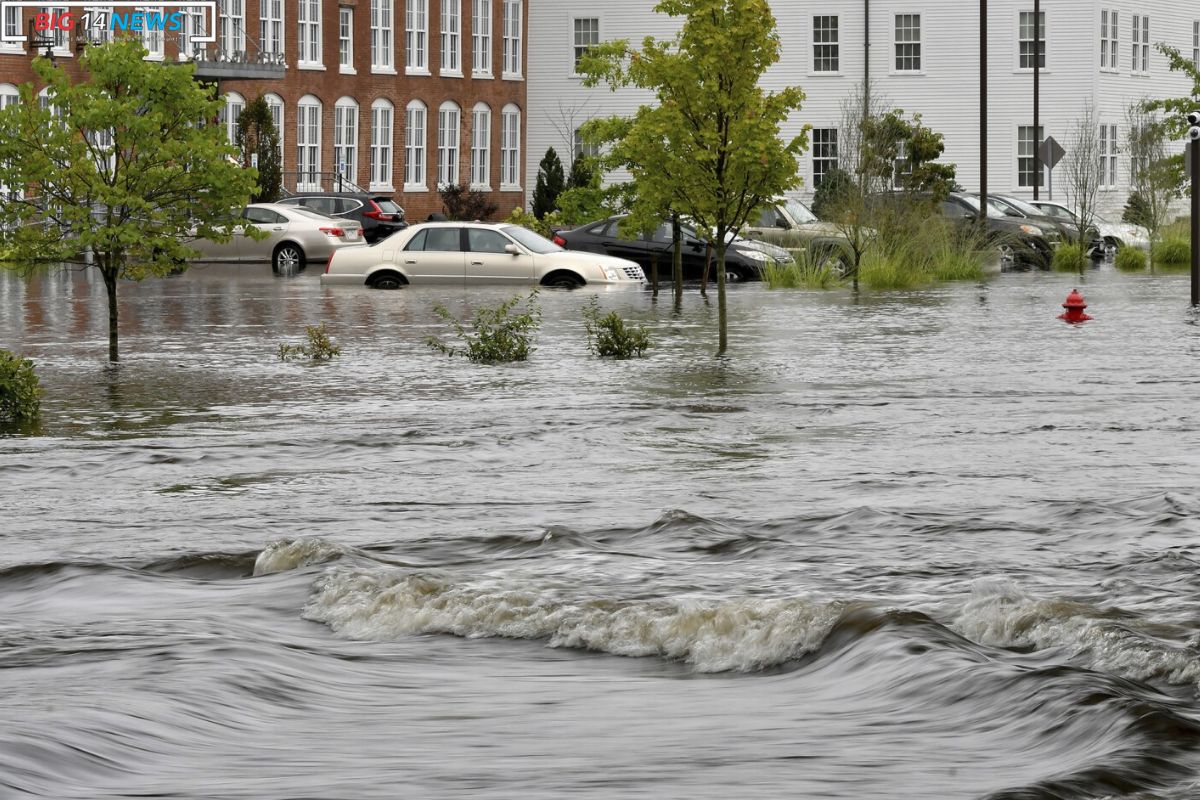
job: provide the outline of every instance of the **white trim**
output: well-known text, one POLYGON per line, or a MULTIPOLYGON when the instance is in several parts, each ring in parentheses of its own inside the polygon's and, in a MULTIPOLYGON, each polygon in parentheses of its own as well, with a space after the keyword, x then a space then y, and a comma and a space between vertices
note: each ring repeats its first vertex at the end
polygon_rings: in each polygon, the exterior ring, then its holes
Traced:
POLYGON ((448 185, 461 185, 461 148, 462 112, 460 106, 453 101, 447 100, 440 105, 438 112, 438 135, 436 184, 439 191, 448 185))
POLYGON ((383 191, 394 192, 395 146, 395 105, 386 99, 380 97, 371 104, 371 124, 369 154, 369 170, 368 191, 383 191), (376 139, 378 129, 377 116, 380 111, 387 111, 388 116, 387 127, 387 140, 384 144, 376 139), (382 151, 387 155, 386 181, 377 181, 376 157, 382 151))
POLYGON ((836 13, 806 13, 804 18, 805 28, 807 32, 807 44, 805 56, 808 76, 816 78, 829 77, 842 77, 843 73, 841 68, 843 55, 841 50, 842 42, 842 24, 841 15, 836 13), (836 22, 836 41, 831 43, 818 43, 824 45, 833 44, 837 49, 837 56, 838 70, 816 70, 816 48, 818 44, 815 40, 815 18, 832 17, 836 22))
POLYGON ((469 189, 483 191, 491 191, 491 167, 492 113, 489 105, 481 101, 476 103, 472 110, 472 127, 470 151, 470 174, 468 183, 469 189), (486 181, 480 182, 476 181, 478 174, 477 166, 481 166, 486 181), (482 127, 485 134, 480 142, 480 132, 482 127), (477 154, 482 154, 482 161, 477 161, 477 154), (482 115, 484 125, 480 126, 480 115, 482 115))
POLYGON ((427 192, 428 163, 427 156, 428 132, 428 110, 425 104, 419 100, 413 99, 406 105, 405 126, 404 192, 427 192), (414 115, 419 114, 420 125, 419 132, 414 138, 414 115), (419 167, 414 170, 414 156, 419 156, 419 167), (413 181, 409 178, 418 178, 418 181, 413 181))
POLYGON ((494 23, 493 5, 495 0, 472 0, 472 78, 492 78, 493 74, 494 48, 493 21, 494 23), (477 59, 477 53, 481 52, 479 45, 481 39, 486 42, 486 69, 480 69, 476 67, 477 59), (476 23, 481 16, 476 13, 481 7, 486 9, 486 20, 485 33, 481 36, 479 32, 480 28, 476 23))
MULTIPOLYGON (((1033 67, 1021 67, 1021 56, 1020 49, 1021 43, 1020 18, 1022 13, 1032 14, 1033 10, 1031 5, 1029 8, 1018 8, 1014 10, 1014 31, 1013 70, 1014 74, 1033 74, 1033 67)), ((1050 16, 1043 7, 1040 11, 1044 20, 1042 25, 1044 29, 1041 43, 1045 53, 1045 65, 1039 69, 1039 73, 1044 74, 1049 73, 1052 62, 1051 55, 1053 51, 1050 40, 1050 16)))
POLYGON ((604 41, 603 35, 604 25, 602 14, 598 11, 593 13, 583 14, 571 14, 568 25, 570 70, 569 77, 576 78, 585 77, 576 71, 577 59, 576 49, 578 45, 577 38, 576 23, 581 20, 594 20, 596 24, 596 34, 597 40, 594 44, 598 44, 604 41))
POLYGON ((321 189, 320 183, 322 144, 323 103, 312 94, 306 94, 297 101, 297 132, 296 145, 297 151, 296 168, 297 178, 295 186, 298 191, 312 191, 321 189), (313 182, 302 182, 301 178, 306 173, 317 177, 313 182), (312 157, 311 163, 306 163, 305 154, 312 157))
POLYGON ((370 73, 396 75, 397 73, 395 66, 395 11, 394 0, 369 0, 369 45, 370 73))
POLYGON ((355 7, 339 5, 337 17, 338 67, 340 74, 357 74, 354 64, 354 27, 355 7), (346 44, 346 54, 350 63, 343 63, 343 43, 346 44), (345 29, 346 36, 343 38, 343 22, 346 22, 345 29))
POLYGON ((440 55, 440 75, 448 77, 463 77, 463 69, 462 4, 461 0, 441 0, 441 25, 439 29, 440 55), (447 64, 448 56, 454 56, 454 63, 447 64), (446 23, 453 21, 452 26, 446 23), (447 13, 453 10, 453 14, 447 13))
POLYGON ((429 75, 429 0, 405 0, 405 75, 429 75))
POLYGON ((925 21, 921 12, 917 11, 896 11, 890 15, 890 46, 888 54, 889 75, 925 75, 924 68, 926 61, 926 54, 924 46, 924 25, 925 21), (917 54, 919 65, 916 69, 898 69, 897 64, 897 47, 902 44, 916 44, 918 49, 917 54), (896 28, 897 18, 902 16, 907 17, 916 17, 917 38, 915 42, 897 42, 896 37, 896 28))
POLYGON ((524 67, 523 58, 523 0, 498 0, 501 4, 502 34, 502 67, 501 74, 503 80, 523 80, 523 71, 524 67), (515 11, 515 19, 509 16, 510 11, 515 11), (510 49, 509 42, 515 42, 515 47, 510 49), (509 69, 515 64, 517 70, 509 69), (515 33, 515 37, 510 37, 509 33, 515 33))
POLYGON ((500 191, 520 191, 521 149, 521 108, 511 103, 504 106, 501 112, 501 136, 500 191), (509 119, 515 116, 515 125, 510 126, 509 119), (517 181, 510 181, 505 178, 513 177, 514 173, 517 181))

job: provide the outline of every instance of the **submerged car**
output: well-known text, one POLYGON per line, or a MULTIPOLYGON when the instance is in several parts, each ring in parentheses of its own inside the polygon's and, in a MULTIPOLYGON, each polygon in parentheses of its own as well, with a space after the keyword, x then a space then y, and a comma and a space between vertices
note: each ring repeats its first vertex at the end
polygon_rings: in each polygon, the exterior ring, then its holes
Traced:
POLYGON ((835 223, 822 220, 803 202, 790 198, 779 198, 761 208, 741 232, 747 238, 791 247, 802 248, 813 253, 821 253, 850 260, 851 246, 844 232, 835 223))
POLYGON ((505 223, 430 222, 412 226, 369 247, 345 249, 332 254, 321 279, 323 284, 363 285, 380 289, 397 289, 405 285, 450 284, 535 285, 565 288, 596 286, 608 288, 639 288, 645 281, 642 269, 632 261, 608 256, 568 251, 526 228, 505 223))
POLYGON ((1099 244, 1098 235, 1094 229, 1082 234, 1077 220, 1051 215, 1034 205, 1019 198, 1002 194, 988 195, 989 204, 1007 216, 1017 219, 1022 219, 1045 230, 1057 229, 1062 240, 1073 242, 1083 241, 1089 249, 1099 244))
POLYGON ((342 248, 366 249, 360 224, 352 220, 336 219, 296 206, 263 203, 245 206, 241 215, 246 223, 236 228, 231 240, 222 243, 200 238, 190 244, 201 252, 196 261, 270 261, 276 273, 289 273, 303 270, 309 261, 325 261, 334 252, 342 248), (253 238, 245 233, 252 226, 266 234, 265 238, 253 238))
MULTIPOLYGON (((1096 214, 1093 218, 1093 224, 1106 251, 1114 251, 1127 246, 1145 250, 1149 249, 1149 231, 1144 227, 1123 222, 1115 223, 1096 214)), ((1063 218, 1078 223, 1077 215, 1065 205, 1051 201, 1039 201, 1032 201, 1032 204, 1050 216, 1063 218)))
MULTIPOLYGON (((664 221, 650 234, 632 238, 621 233, 619 223, 626 215, 617 215, 572 229, 556 231, 554 242, 570 250, 609 255, 633 261, 647 271, 657 262, 660 277, 670 275, 673 253, 672 224, 664 221)), ((731 237, 726 252, 725 271, 728 282, 760 280, 763 267, 771 260, 787 263, 792 261, 791 254, 781 248, 731 237)), ((702 280, 707 263, 712 271, 716 269, 716 254, 712 252, 710 264, 705 242, 691 225, 681 223, 683 275, 686 280, 702 280)))
POLYGON ((404 217, 404 211, 390 196, 364 193, 335 193, 303 192, 281 199, 277 203, 285 205, 297 205, 328 216, 355 220, 362 226, 363 237, 369 245, 408 227, 404 217))

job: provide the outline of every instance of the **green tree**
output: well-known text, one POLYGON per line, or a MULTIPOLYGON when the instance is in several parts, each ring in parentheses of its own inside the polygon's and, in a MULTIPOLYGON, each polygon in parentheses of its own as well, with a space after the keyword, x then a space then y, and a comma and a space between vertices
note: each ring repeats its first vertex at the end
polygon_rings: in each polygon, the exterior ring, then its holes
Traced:
POLYGON ((282 194, 282 167, 280 157, 280 141, 269 106, 264 97, 260 96, 248 104, 238 117, 235 144, 240 152, 242 166, 249 169, 257 161, 257 191, 251 196, 252 202, 275 202, 282 194))
POLYGON ((221 126, 212 124, 224 103, 209 89, 193 80, 192 64, 166 65, 143 61, 146 51, 137 40, 127 39, 87 49, 79 61, 83 76, 76 80, 64 69, 41 57, 33 62, 34 71, 49 90, 52 105, 42 106, 32 84, 21 86, 20 102, 0 111, 0 185, 25 188, 0 195, 0 218, 4 240, 22 258, 50 256, 68 261, 89 250, 107 288, 110 361, 118 360, 118 280, 162 276, 178 269, 182 261, 197 254, 187 243, 196 236, 227 242, 240 220, 239 211, 255 189, 256 171, 243 169, 221 126))
POLYGON ((594 182, 599 183, 599 176, 597 172, 595 158, 584 155, 580 155, 574 159, 567 179, 566 188, 569 189, 590 187, 594 182))
POLYGON ((799 88, 789 87, 777 93, 766 93, 758 84, 765 70, 779 60, 780 42, 767 0, 660 0, 655 11, 684 19, 681 31, 671 41, 645 39, 640 50, 632 49, 627 41, 613 41, 591 47, 578 66, 588 86, 606 82, 613 88, 630 85, 654 92, 658 104, 639 108, 623 138, 612 145, 615 157, 627 165, 638 191, 633 203, 657 210, 668 207, 691 218, 700 234, 710 240, 717 254, 719 353, 728 349, 725 255, 728 235, 741 227, 763 202, 799 184, 798 157, 807 145, 807 130, 786 142, 780 138, 780 126, 805 98, 799 88))
POLYGON ((1181 193, 1184 179, 1181 156, 1172 156, 1169 151, 1172 124, 1151 110, 1154 103, 1143 104, 1135 103, 1127 107, 1126 143, 1131 165, 1131 186, 1134 196, 1141 198, 1142 225, 1148 230, 1150 263, 1152 270, 1155 263, 1154 256, 1163 229, 1167 224, 1172 201, 1181 193))
POLYGON ((532 203, 532 211, 539 220, 557 209, 558 198, 565 188, 565 180, 563 166, 554 148, 549 147, 539 165, 539 170, 532 203))

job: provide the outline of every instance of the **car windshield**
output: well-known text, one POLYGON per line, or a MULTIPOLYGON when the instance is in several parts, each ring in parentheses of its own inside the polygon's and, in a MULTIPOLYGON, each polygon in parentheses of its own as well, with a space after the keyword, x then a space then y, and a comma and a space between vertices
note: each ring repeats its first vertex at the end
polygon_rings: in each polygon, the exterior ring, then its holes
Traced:
POLYGON ((816 215, 804 204, 796 200, 790 199, 785 201, 784 206, 790 216, 798 223, 805 223, 817 221, 816 215))
POLYGON ((1047 216, 1048 212, 1042 210, 1022 200, 1015 198, 1006 197, 1003 198, 1002 202, 1011 206, 1027 216, 1047 216))
POLYGON ((514 225, 507 225, 500 228, 500 230, 529 250, 537 254, 545 254, 564 251, 559 246, 539 235, 525 228, 514 225))
MULTIPOLYGON (((961 195, 957 198, 969 206, 977 215, 980 210, 980 204, 978 198, 967 195, 961 195)), ((1002 218, 1006 215, 1001 211, 995 208, 989 197, 988 217, 995 218, 1002 218)))

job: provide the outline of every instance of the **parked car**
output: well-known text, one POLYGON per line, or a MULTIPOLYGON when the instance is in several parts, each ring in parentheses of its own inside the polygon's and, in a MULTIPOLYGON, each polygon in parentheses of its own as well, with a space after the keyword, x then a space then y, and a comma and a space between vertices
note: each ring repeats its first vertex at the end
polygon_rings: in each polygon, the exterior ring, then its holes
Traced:
POLYGON ((308 192, 296 194, 282 199, 277 202, 286 205, 298 205, 328 216, 352 219, 360 223, 366 243, 372 244, 408 227, 402 208, 390 196, 362 193, 330 193, 308 192))
MULTIPOLYGON (((662 222, 652 234, 636 238, 628 238, 619 231, 619 223, 626 215, 618 215, 572 229, 557 231, 554 242, 567 249, 608 255, 629 260, 639 264, 645 273, 657 259, 660 276, 670 275, 673 243, 671 222, 662 222)), ((791 261, 791 255, 781 248, 774 248, 772 252, 766 252, 765 246, 733 237, 726 250, 726 280, 733 282, 761 279, 762 268, 771 259, 791 261)), ((705 243, 691 225, 681 224, 683 273, 685 280, 700 280, 703 276, 707 257, 705 243)), ((713 253, 712 270, 716 269, 716 257, 713 253)))
POLYGON ((197 261, 270 261, 275 272, 292 272, 303 270, 310 260, 327 260, 331 253, 342 248, 366 249, 360 224, 352 220, 331 218, 299 206, 275 204, 251 204, 244 208, 241 215, 247 223, 237 228, 230 241, 223 243, 201 238, 194 240, 191 245, 200 250, 197 261), (267 233, 266 239, 255 239, 244 234, 249 225, 267 233))
MULTIPOLYGON (((998 248, 1005 259, 1013 264, 1045 268, 1050 265, 1055 246, 1061 242, 1061 234, 1055 226, 1044 227, 1027 220, 1010 216, 989 203, 985 219, 987 240, 998 248)), ((938 209, 944 218, 952 221, 977 224, 981 213, 979 197, 961 192, 951 192, 939 205, 938 209)))
POLYGON ((342 249, 334 253, 321 280, 323 284, 365 285, 381 289, 397 289, 404 285, 455 284, 536 285, 567 288, 594 285, 609 288, 638 288, 646 282, 641 268, 634 262, 609 256, 567 251, 558 245, 523 227, 505 223, 430 222, 414 225, 370 247, 342 249))
POLYGON ((1098 243, 1098 236, 1094 230, 1082 235, 1077 221, 1048 214, 1030 203, 1018 198, 1003 194, 989 195, 988 200, 990 204, 1009 217, 1021 219, 1047 230, 1057 228, 1062 239, 1073 242, 1083 241, 1090 249, 1093 243, 1098 243))
MULTIPOLYGON (((1097 215, 1092 218, 1098 237, 1106 251, 1115 250, 1127 246, 1143 249, 1149 249, 1149 232, 1144 227, 1127 223, 1114 223, 1103 217, 1097 215)), ((1063 218, 1078 223, 1078 216, 1065 205, 1051 201, 1032 201, 1033 205, 1049 215, 1058 218, 1063 218)))
POLYGON ((750 239, 761 240, 779 245, 808 249, 819 253, 850 255, 850 246, 844 234, 834 223, 820 220, 808 206, 799 200, 788 198, 778 198, 761 209, 742 230, 742 235, 750 239))

